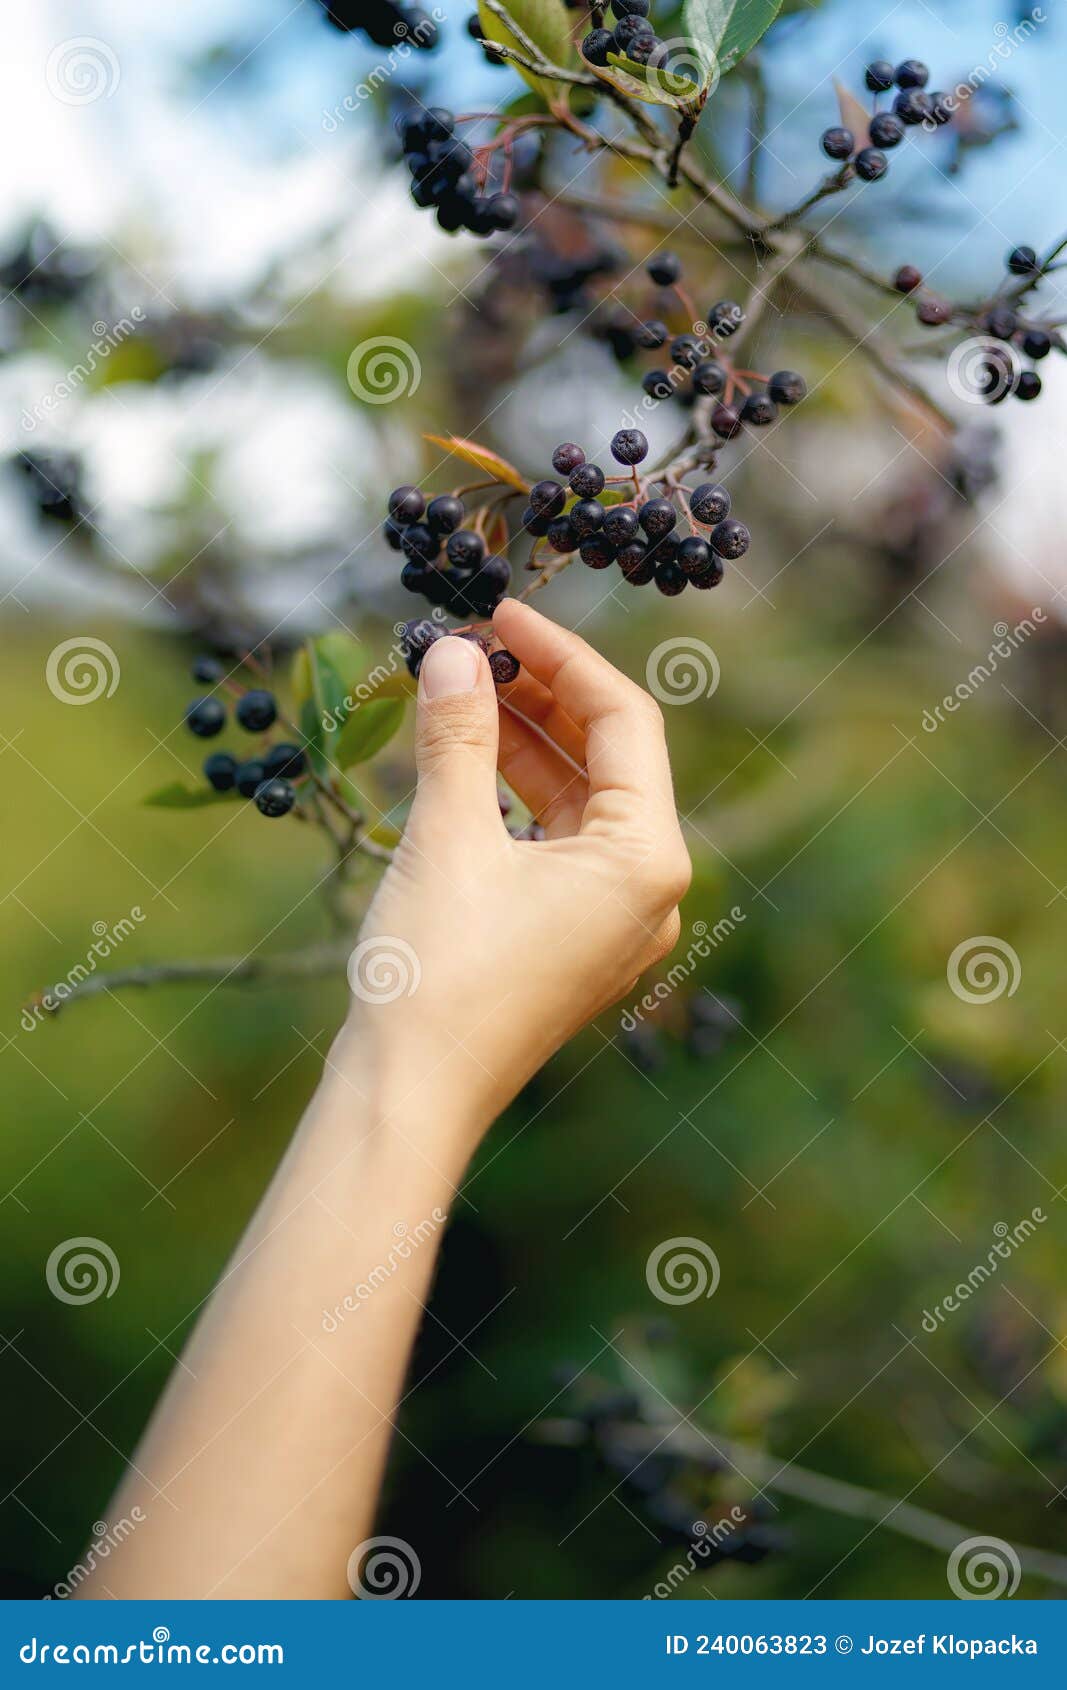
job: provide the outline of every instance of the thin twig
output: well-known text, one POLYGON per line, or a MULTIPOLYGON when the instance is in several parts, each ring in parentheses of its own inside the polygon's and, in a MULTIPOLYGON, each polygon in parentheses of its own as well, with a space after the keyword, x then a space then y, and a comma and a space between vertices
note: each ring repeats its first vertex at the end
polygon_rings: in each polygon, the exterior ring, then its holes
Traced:
POLYGON ((216 983, 223 984, 271 983, 291 979, 313 978, 344 971, 354 942, 351 936, 344 941, 310 946, 301 950, 263 956, 251 955, 198 960, 135 964, 126 968, 97 972, 73 983, 68 980, 57 982, 30 1002, 54 1017, 72 1001, 130 988, 147 988, 162 984, 216 983))

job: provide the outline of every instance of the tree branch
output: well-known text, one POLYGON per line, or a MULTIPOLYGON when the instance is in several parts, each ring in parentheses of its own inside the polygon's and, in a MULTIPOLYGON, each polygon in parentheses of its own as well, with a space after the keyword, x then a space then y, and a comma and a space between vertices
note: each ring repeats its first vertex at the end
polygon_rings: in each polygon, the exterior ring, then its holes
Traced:
POLYGON ((345 971, 354 941, 352 936, 344 940, 261 957, 252 954, 210 959, 136 964, 126 968, 93 973, 76 982, 60 981, 36 996, 27 1007, 55 1017, 69 1002, 130 988, 147 988, 162 984, 268 984, 283 980, 312 978, 345 971))

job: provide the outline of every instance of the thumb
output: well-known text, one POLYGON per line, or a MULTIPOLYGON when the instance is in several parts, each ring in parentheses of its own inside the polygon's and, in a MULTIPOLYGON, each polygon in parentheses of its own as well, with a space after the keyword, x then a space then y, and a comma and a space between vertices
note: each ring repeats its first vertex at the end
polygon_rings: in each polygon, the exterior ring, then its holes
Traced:
POLYGON ((416 724, 417 806, 423 813, 440 805, 454 823, 460 810, 467 820, 491 820, 495 826, 501 825, 496 782, 499 729, 497 697, 487 659, 478 642, 450 635, 437 640, 426 653, 420 666, 416 724))

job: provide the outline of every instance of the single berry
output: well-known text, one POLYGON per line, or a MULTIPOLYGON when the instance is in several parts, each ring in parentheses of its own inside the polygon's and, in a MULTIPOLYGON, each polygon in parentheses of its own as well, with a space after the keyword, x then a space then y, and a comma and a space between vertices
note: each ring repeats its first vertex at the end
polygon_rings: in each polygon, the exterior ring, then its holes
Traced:
POLYGON ((676 255, 670 252, 665 252, 653 256, 647 263, 647 271, 651 279, 656 285, 664 287, 672 286, 680 279, 682 272, 681 262, 676 255))
POLYGON ((874 146, 883 149, 891 149, 900 144, 904 137, 904 127, 899 118, 890 112, 879 112, 872 117, 869 127, 870 140, 874 146))
POLYGON ((644 460, 648 453, 649 447, 647 439, 641 431, 635 429, 619 430, 611 440, 610 449, 613 457, 621 464, 632 466, 644 460))
POLYGON ((478 568, 485 555, 485 543, 481 536, 472 530, 458 529, 446 541, 446 553, 449 563, 452 567, 472 570, 478 568))
POLYGON ((272 746, 264 759, 265 777, 270 780, 282 777, 297 778, 306 770, 305 752, 298 746, 288 743, 279 743, 272 746))
POLYGON ((444 630, 428 619, 424 618, 407 622, 404 626, 404 635, 401 646, 407 667, 412 676, 417 678, 423 658, 432 644, 443 635, 444 630))
POLYGON ((615 25, 613 32, 614 51, 629 56, 632 42, 648 32, 645 19, 629 14, 623 16, 615 25))
POLYGON ((903 124, 910 127, 922 124, 930 115, 930 100, 919 88, 909 88, 897 94, 894 100, 893 111, 903 124))
POLYGON ((775 403, 790 406, 800 403, 807 395, 807 387, 803 376, 794 371, 784 370, 772 374, 767 385, 767 391, 770 397, 775 403))
POLYGON ((903 294, 913 292, 922 285, 923 279, 922 273, 913 265, 905 264, 898 268, 893 278, 893 285, 895 289, 903 294))
POLYGON ((673 391, 669 373, 661 369, 654 369, 645 373, 642 379, 642 389, 647 396, 658 401, 662 401, 670 398, 673 391))
POLYGON ((733 335, 741 325, 744 318, 743 309, 736 301, 722 300, 713 305, 708 314, 708 326, 717 338, 727 338, 733 335))
POLYGON ((670 346, 671 357, 675 364, 687 369, 693 369, 700 360, 701 352, 701 346, 694 336, 687 334, 681 334, 673 339, 670 346))
POLYGON ((946 302, 937 298, 922 299, 918 305, 916 311, 917 320, 926 326, 940 326, 949 322, 952 316, 952 307, 946 302))
POLYGON ((493 680, 496 685, 505 685, 514 681, 520 673, 520 663, 510 651, 504 649, 494 652, 489 659, 489 664, 493 680))
POLYGON ((736 407, 720 404, 714 408, 711 419, 711 426, 714 432, 722 438, 727 439, 735 436, 741 431, 741 424, 739 414, 736 407))
POLYGON ((842 161, 849 159, 852 155, 855 145, 855 139, 851 131, 841 126, 834 126, 827 129, 821 136, 820 144, 824 153, 833 160, 842 161))
POLYGON ((492 553, 484 561, 476 573, 462 585, 462 603, 477 615, 490 615, 504 595, 510 582, 511 570, 506 558, 492 553))
POLYGON ((263 689, 250 689, 238 702, 235 709, 236 720, 242 728, 250 732, 263 732, 272 726, 277 716, 277 708, 273 694, 263 689))
POLYGON ((405 526, 418 521, 423 515, 425 508, 425 500, 421 492, 414 486, 406 485, 396 489, 389 495, 388 506, 389 514, 399 523, 405 526))
POLYGON ((655 559, 650 554, 644 541, 636 537, 622 546, 618 555, 618 563, 624 579, 631 585, 646 585, 654 579, 656 566, 655 559))
POLYGON ((418 522, 409 525, 404 529, 401 539, 401 549, 410 560, 431 563, 436 559, 439 549, 439 541, 426 523, 418 522))
POLYGON ((567 514, 580 539, 584 539, 596 532, 602 527, 604 518, 604 508, 597 500, 580 500, 575 503, 567 514))
POLYGON ((672 558, 666 558, 656 566, 654 579, 657 589, 666 596, 676 596, 684 590, 687 584, 687 577, 680 565, 672 558))
POLYGON ((296 795, 293 786, 284 778, 267 778, 255 789, 254 800, 257 808, 265 817, 278 818, 288 813, 293 807, 296 795))
POLYGON ((707 590, 720 584, 724 576, 724 564, 720 556, 708 547, 706 561, 698 563, 696 551, 686 552, 687 542, 683 541, 677 555, 676 561, 684 570, 691 585, 699 590, 707 590))
POLYGON ((603 67, 608 66, 608 54, 616 49, 615 38, 612 31, 603 28, 590 31, 581 42, 581 54, 588 62, 603 67))
POLYGON ((1052 344, 1050 336, 1042 330, 1032 329, 1025 333, 1022 344, 1024 352, 1032 359, 1039 360, 1047 356, 1051 350, 1052 344))
POLYGON ((449 535, 459 528, 465 514, 465 510, 462 501, 453 495, 446 494, 434 498, 428 506, 425 514, 427 525, 435 536, 449 535))
POLYGON ((887 60, 878 60, 868 65, 865 72, 865 81, 867 89, 872 92, 885 92, 893 85, 895 78, 894 66, 887 60))
POLYGON ((434 567, 419 560, 407 560, 402 568, 400 579, 402 587, 406 590, 415 593, 422 594, 427 592, 431 577, 439 573, 434 567))
POLYGON ((226 718, 225 707, 218 698, 211 695, 194 700, 186 709, 185 714, 186 725, 196 737, 207 738, 216 736, 223 728, 226 718))
POLYGON ((1017 323, 1016 313, 1009 307, 1004 305, 994 305, 985 315, 984 328, 997 339, 1010 340, 1016 331, 1017 323))
POLYGON ((642 323, 635 332, 635 338, 639 346, 647 350, 656 350, 665 345, 669 337, 669 331, 666 325, 658 320, 649 320, 642 323))
POLYGON ((599 570, 608 567, 615 559, 616 549, 601 532, 587 537, 580 542, 579 553, 584 563, 591 568, 599 570))
POLYGON ((725 385, 725 372, 717 362, 709 359, 698 363, 693 373, 693 385, 697 392, 707 396, 716 396, 721 393, 725 385))
POLYGON ((1035 249, 1026 245, 1021 245, 1013 249, 1009 254, 1007 260, 1007 268, 1013 273, 1019 275, 1031 275, 1038 267, 1038 258, 1035 249))
POLYGON ((688 535, 680 543, 674 560, 689 579, 708 569, 710 565, 712 554, 710 547, 705 539, 696 535, 688 535))
POLYGON ((210 655, 201 655, 194 660, 191 670, 192 678, 197 682, 209 685, 213 685, 222 680, 225 672, 223 664, 216 658, 210 655))
POLYGON ((557 446, 552 455, 552 465, 557 474, 568 478, 573 471, 585 462, 585 454, 581 447, 573 443, 565 442, 557 446))
POLYGON ((403 527, 396 519, 389 517, 383 523, 382 530, 387 543, 392 550, 397 551, 401 550, 402 546, 403 527))
POLYGON ((520 203, 517 196, 509 192, 500 192, 489 196, 486 208, 486 214, 493 229, 499 232, 506 232, 515 227, 520 214, 520 203))
POLYGON ((641 526, 650 540, 660 540, 675 528, 678 513, 675 506, 670 499, 659 497, 647 501, 639 507, 637 514, 641 526))
POLYGON ((566 501, 566 493, 564 487, 556 480, 546 479, 532 485, 529 494, 529 502, 532 509, 539 515, 550 518, 560 514, 566 501))
POLYGON ((554 519, 540 514, 533 509, 532 505, 528 505, 523 511, 521 521, 524 531, 534 537, 542 537, 547 535, 550 522, 554 519))
POLYGON ((760 394, 752 394, 746 397, 741 408, 740 417, 742 422, 754 426, 764 426, 774 422, 778 416, 777 405, 768 392, 760 394))
POLYGON ((547 530, 547 538, 552 549, 561 554, 568 554, 577 549, 579 538, 569 514, 562 514, 550 520, 547 530))
POLYGON ((264 763, 258 758, 238 765, 235 776, 235 784, 240 795, 247 798, 253 798, 258 788, 263 782, 265 778, 265 772, 264 763))
POLYGON ((650 0, 612 0, 611 10, 617 20, 621 20, 623 16, 632 15, 639 17, 647 17, 651 8, 650 0))
POLYGON ((1035 399, 1041 393, 1042 385, 1040 376, 1035 371, 1023 371, 1019 376, 1014 391, 1017 398, 1021 400, 1028 401, 1035 399))
POLYGON ((236 771, 238 766, 236 758, 227 752, 219 752, 208 756, 203 765, 203 771, 212 788, 220 793, 234 789, 236 771))
POLYGON ((750 533, 746 526, 739 521, 729 518, 719 523, 712 531, 709 537, 711 547, 722 557, 732 560, 738 559, 746 553, 750 543, 750 533))
POLYGON ((580 465, 570 474, 569 483, 570 490, 580 498, 595 498, 604 490, 605 478, 603 471, 596 465, 588 462, 580 465))
POLYGON ((906 59, 895 68, 894 79, 899 89, 924 89, 929 79, 930 73, 928 67, 918 59, 906 59))
POLYGON ((703 483, 690 494, 690 512, 695 520, 705 526, 712 526, 722 521, 729 513, 731 506, 731 497, 726 488, 714 483, 703 483))
POLYGON ((861 150, 856 156, 854 163, 857 176, 863 181, 872 182, 883 178, 888 170, 889 164, 885 154, 873 147, 868 147, 861 150))
POLYGON ((624 546, 636 536, 638 529, 638 517, 632 506, 615 506, 606 509, 603 522, 603 532, 606 539, 613 545, 624 546))

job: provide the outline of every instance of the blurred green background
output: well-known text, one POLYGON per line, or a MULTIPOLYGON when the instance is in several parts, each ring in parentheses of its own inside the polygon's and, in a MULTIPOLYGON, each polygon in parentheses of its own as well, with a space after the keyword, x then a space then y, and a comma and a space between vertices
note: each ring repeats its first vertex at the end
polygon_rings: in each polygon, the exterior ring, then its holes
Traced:
MULTIPOLYGON (((678 1458, 634 1470, 621 1444, 680 1415, 705 1432, 944 1515, 972 1534, 1055 1548, 1063 1536, 1067 1433, 1063 1235, 1065 701, 1056 472, 1035 431, 1063 438, 1054 376, 1041 405, 1002 420, 1001 475, 975 506, 953 499, 935 443, 819 322, 803 314, 761 327, 760 354, 808 373, 814 397, 730 478, 755 539, 751 555, 715 595, 610 594, 569 575, 538 600, 641 680, 658 642, 685 634, 712 646, 722 671, 715 695, 664 709, 695 873, 680 949, 736 905, 744 916, 636 1037, 609 1014, 555 1059, 493 1129, 456 1206, 400 1421, 380 1524, 418 1549, 422 1596, 641 1597, 685 1556, 689 1522, 743 1509, 748 1524, 729 1555, 676 1584, 675 1596, 945 1596, 945 1553, 846 1514, 817 1485, 810 1501, 678 1458), (645 1261, 664 1239, 704 1240, 722 1269, 716 1294, 671 1308, 650 1294, 645 1261), (945 974, 956 946, 987 934, 1019 957, 1019 987, 980 1005, 960 1001, 945 974), (934 1333, 922 1318, 1037 1205, 1048 1220, 934 1333), (922 721, 1011 627, 1040 607, 1045 619, 934 733, 922 721)), ((279 951, 328 936, 326 914, 310 890, 326 863, 316 835, 239 808, 172 814, 142 805, 153 788, 197 773, 202 748, 180 731, 191 657, 213 641, 275 629, 281 656, 306 632, 345 624, 378 653, 409 606, 374 530, 390 485, 431 468, 419 431, 475 432, 539 475, 572 410, 609 417, 638 387, 599 345, 527 307, 501 320, 486 248, 430 239, 389 156, 390 87, 335 140, 319 122, 371 60, 305 5, 268 48, 260 8, 201 9, 134 42, 131 7, 114 4, 96 23, 122 63, 123 85, 91 107, 40 102, 83 142, 100 200, 86 206, 43 143, 8 232, 14 251, 30 215, 49 215, 62 255, 91 254, 91 281, 67 299, 7 285, 1 374, 11 416, 7 455, 26 447, 16 419, 83 352, 94 317, 114 321, 142 298, 150 322, 65 403, 48 446, 78 453, 92 519, 72 526, 34 511, 16 468, 4 467, 4 1074, 2 1337, 6 1593, 45 1593, 78 1558, 192 1324, 301 1113, 345 1004, 343 980, 251 987, 167 986, 95 997, 27 1029, 22 1005, 84 958, 95 932, 142 911, 115 964, 279 951), (385 410, 357 404, 344 379, 351 347, 384 332, 419 349, 421 390, 385 410), (115 1294, 77 1307, 49 1294, 44 1264, 60 1240, 105 1239, 122 1267, 115 1294), (61 639, 105 640, 122 668, 113 696, 71 708, 45 685, 47 659, 61 639)), ((876 229, 858 212, 835 231, 885 265, 915 257, 962 293, 980 294, 1013 240, 1052 241, 1039 207, 1053 168, 1030 77, 1063 51, 1052 27, 1011 72, 1025 94, 1019 130, 952 177, 945 156, 888 188, 876 229), (1026 181, 1032 210, 986 211, 1011 175, 1026 181)), ((978 54, 994 15, 904 8, 856 47, 854 7, 785 20, 765 59, 785 112, 801 66, 851 75, 875 49, 939 60, 945 81, 978 54)), ((409 789, 407 729, 372 778, 383 810, 409 789)), ((70 16, 45 6, 22 47, 34 78, 70 16)), ((801 123, 804 186, 820 169, 813 138, 833 114, 824 80, 801 123)), ((458 12, 436 67, 417 70, 426 97, 466 58, 458 12)), ((725 293, 737 267, 711 250, 690 254, 703 288, 725 293)), ((503 97, 484 66, 472 73, 471 103, 503 97)), ((1019 1594, 1045 1596, 1056 1587, 1027 1575, 1019 1594)))

